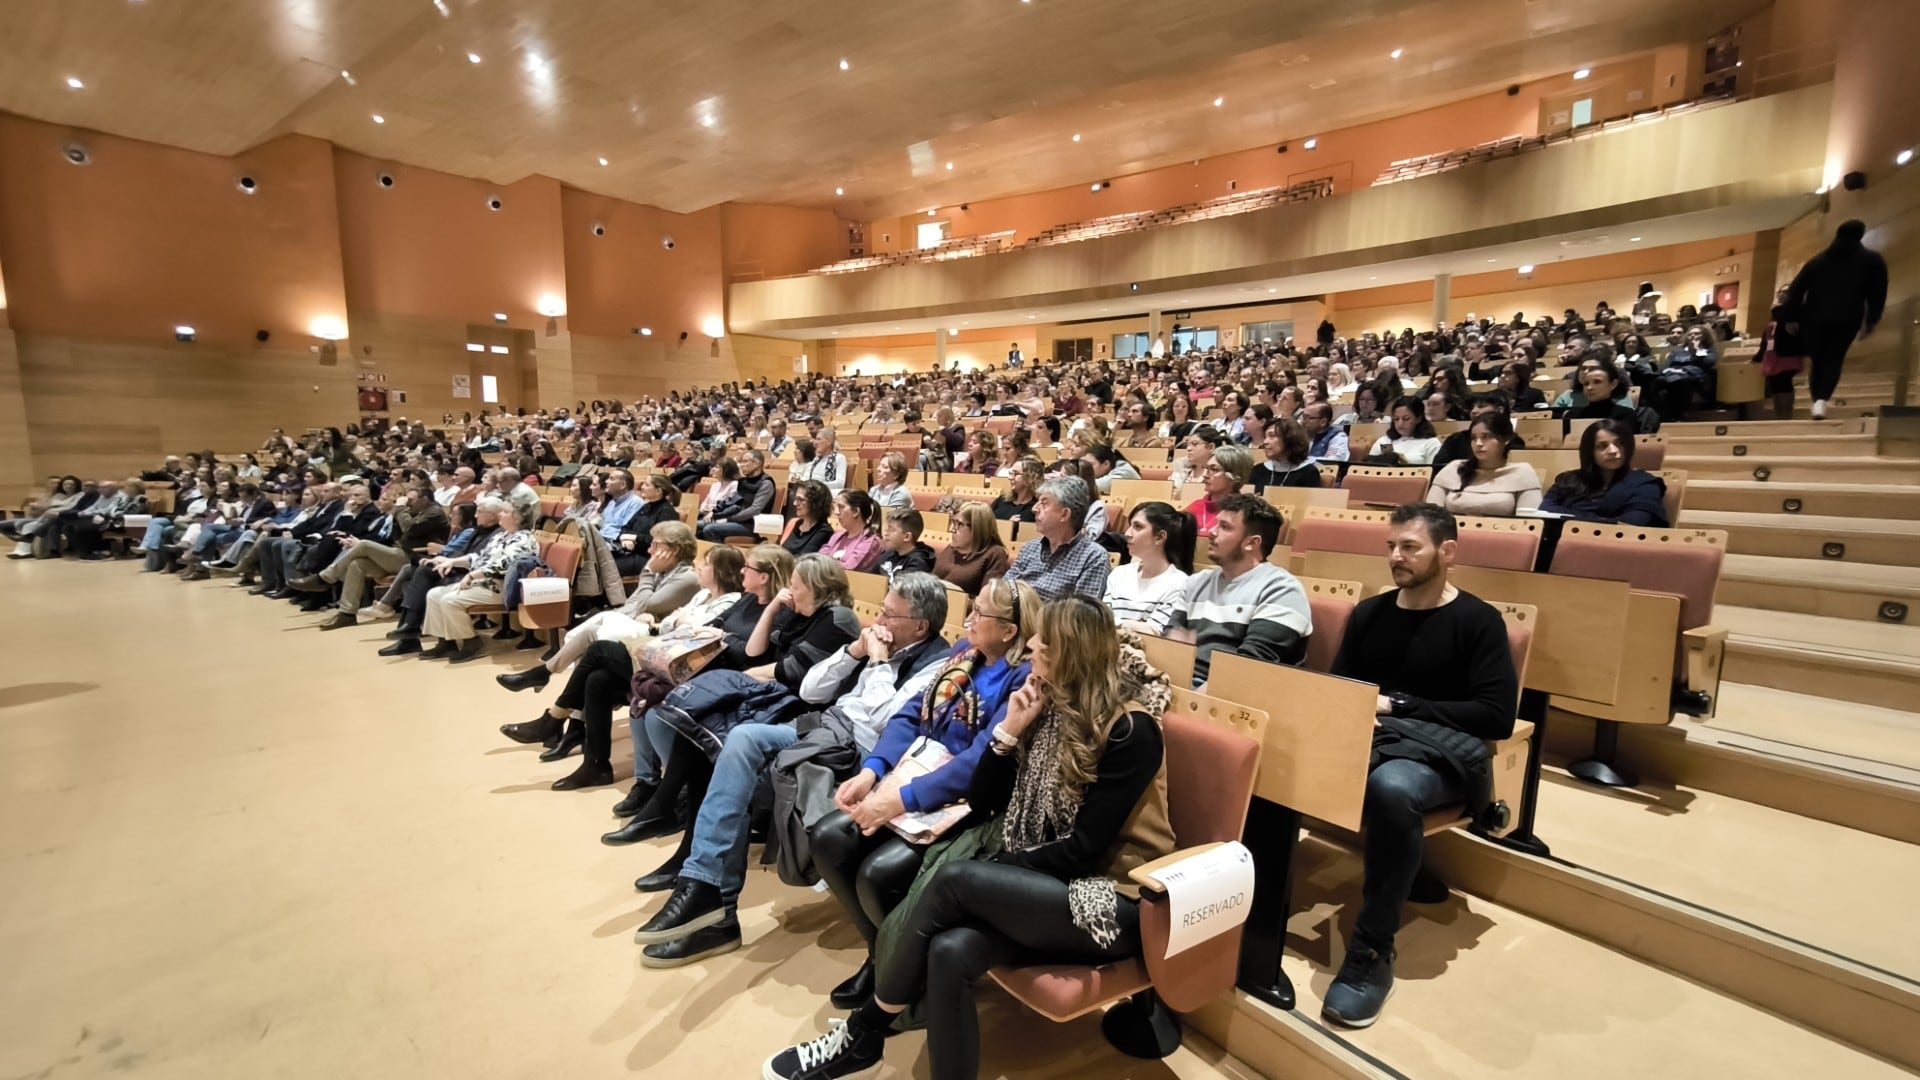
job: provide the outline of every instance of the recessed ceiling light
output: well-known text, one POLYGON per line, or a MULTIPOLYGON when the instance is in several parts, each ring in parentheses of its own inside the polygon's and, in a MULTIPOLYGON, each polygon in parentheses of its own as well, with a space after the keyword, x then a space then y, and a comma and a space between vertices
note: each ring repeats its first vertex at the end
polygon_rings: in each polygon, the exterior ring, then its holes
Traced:
POLYGON ((1369 281, 1378 281, 1378 275, 1369 276, 1369 281))
POLYGON ((603 156, 597 158, 598 166, 605 167, 609 165, 609 161, 610 160, 603 156))
POLYGON ((639 333, 640 331, 641 336, 652 336, 653 332, 650 327, 641 327, 639 333))
POLYGON ((1642 237, 1638 236, 1630 237, 1630 242, 1635 242, 1633 243, 1641 242, 1642 237))
POLYGON ((709 115, 700 117, 700 123, 704 126, 710 128, 714 126, 715 122, 715 118, 709 115))
POLYGON ((372 121, 376 124, 384 124, 386 121, 383 115, 377 113, 372 115, 372 121))
POLYGON ((835 192, 836 196, 844 196, 844 189, 840 187, 836 187, 835 192))
POLYGON ((493 354, 505 355, 510 351, 508 347, 500 345, 494 345, 489 348, 489 352, 493 354))
POLYGON ((947 162, 945 166, 947 171, 952 171, 954 168, 954 162, 947 162))
POLYGON ((1897 166, 1904 166, 1911 162, 1915 152, 1910 148, 1899 151, 1895 158, 1895 162, 1897 166))
POLYGON ((844 58, 839 61, 839 69, 842 71, 848 71, 850 68, 850 62, 844 58))
POLYGON ((484 353, 487 350, 484 344, 468 342, 465 347, 468 352, 484 353))
POLYGON ((1404 49, 1396 48, 1390 52, 1390 58, 1396 60, 1402 58, 1404 49))
POLYGON ((76 90, 84 89, 85 84, 80 78, 69 76, 65 81, 69 88, 76 90))
POLYGON ((1311 151, 1317 148, 1317 138, 1309 138, 1302 144, 1305 150, 1311 151))
POLYGON ((467 52, 467 58, 471 64, 477 65, 481 62, 481 58, 478 53, 471 52, 467 52))
POLYGON ((928 217, 932 217, 936 216, 937 209, 929 209, 926 213, 928 217))
POLYGON ((1270 288, 1266 291, 1270 294, 1277 293, 1277 288, 1270 288))
POLYGON ((1589 68, 1583 68, 1576 70, 1573 74, 1574 80, 1585 80, 1590 76, 1591 72, 1589 68))
POLYGON ((1497 258, 1488 258, 1485 262, 1492 263, 1497 262, 1497 258))
POLYGON ((1073 142, 1077 143, 1081 141, 1081 136, 1079 133, 1075 133, 1072 137, 1073 142))
POLYGON ((1216 97, 1212 103, 1215 107, 1221 107, 1224 103, 1224 96, 1220 97, 1216 97))
POLYGON ((349 70, 341 70, 341 78, 350 85, 354 85, 357 83, 349 70))
POLYGON ((494 314, 494 318, 496 322, 504 323, 508 321, 508 315, 505 313, 497 313, 494 314))
POLYGON ((1518 268, 1518 272, 1522 275, 1529 275, 1533 273, 1535 268, 1532 264, 1523 264, 1518 268))
POLYGON ((433 5, 440 14, 444 17, 451 17, 451 12, 444 0, 433 0, 433 5))

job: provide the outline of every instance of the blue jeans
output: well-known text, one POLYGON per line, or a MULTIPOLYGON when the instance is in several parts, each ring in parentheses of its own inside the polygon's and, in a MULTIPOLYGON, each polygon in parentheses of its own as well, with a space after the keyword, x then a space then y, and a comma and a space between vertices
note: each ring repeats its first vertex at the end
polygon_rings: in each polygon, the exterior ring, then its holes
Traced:
POLYGON ((1421 867, 1424 854, 1424 822, 1426 813, 1463 802, 1464 794, 1457 782, 1417 760, 1389 759, 1372 769, 1367 779, 1363 807, 1364 853, 1363 898, 1354 936, 1383 952, 1390 950, 1401 921, 1401 911, 1421 867))
MULTIPOLYGON (((744 884, 749 844, 749 807, 765 767, 777 754, 799 741, 792 725, 741 724, 728 733, 694 823, 688 857, 679 875, 717 887, 726 906, 733 907, 744 884)), ((674 752, 699 752, 683 742, 674 752)))
POLYGON ((212 524, 204 526, 195 544, 194 553, 203 558, 216 549, 225 545, 228 541, 237 536, 244 530, 241 526, 232 524, 212 524))
POLYGON ((658 784, 661 777, 661 765, 673 748, 675 735, 671 726, 653 717, 649 709, 638 718, 630 716, 629 723, 634 765, 634 778, 637 783, 658 784))
POLYGON ((698 531, 698 539, 716 543, 723 543, 730 538, 751 538, 755 535, 749 526, 729 521, 722 521, 702 525, 698 531))

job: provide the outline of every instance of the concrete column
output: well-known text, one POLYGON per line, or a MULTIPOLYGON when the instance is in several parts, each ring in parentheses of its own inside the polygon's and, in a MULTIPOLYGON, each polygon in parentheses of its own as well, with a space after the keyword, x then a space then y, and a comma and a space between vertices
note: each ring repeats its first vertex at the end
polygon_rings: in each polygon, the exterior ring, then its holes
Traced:
POLYGON ((934 363, 934 372, 945 371, 947 365, 947 345, 949 337, 945 329, 937 329, 934 333, 935 342, 934 363))
POLYGON ((1450 324, 1452 320, 1448 318, 1451 295, 1451 274, 1437 274, 1433 280, 1433 317, 1430 321, 1435 324, 1450 324))
POLYGON ((1774 294, 1779 286, 1778 276, 1781 230, 1775 229, 1756 233, 1751 271, 1746 277, 1741 294, 1741 309, 1734 324, 1748 334, 1756 336, 1763 334, 1770 321, 1774 294))

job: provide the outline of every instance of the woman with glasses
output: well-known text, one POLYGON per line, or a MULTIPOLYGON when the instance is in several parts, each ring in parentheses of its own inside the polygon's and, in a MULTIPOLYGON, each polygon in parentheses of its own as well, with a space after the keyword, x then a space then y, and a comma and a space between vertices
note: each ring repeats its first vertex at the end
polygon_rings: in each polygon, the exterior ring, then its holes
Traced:
POLYGON ((925 843, 912 843, 884 826, 902 813, 938 811, 964 799, 975 767, 988 748, 992 728, 1004 718, 1008 698, 1028 679, 1023 643, 1032 635, 1043 601, 1030 585, 1009 583, 1003 578, 986 583, 966 621, 966 633, 923 696, 889 720, 859 773, 839 786, 834 797, 836 808, 809 829, 815 868, 868 942, 869 954, 857 973, 831 991, 831 1001, 839 1008, 858 1008, 872 996, 874 970, 871 952, 881 924, 910 888, 926 850, 925 843), (897 768, 909 757, 943 761, 929 771, 901 781, 897 768))
POLYGON ((1211 458, 1201 475, 1204 495, 1188 506, 1185 511, 1195 519, 1197 535, 1209 535, 1217 519, 1220 503, 1229 496, 1238 493, 1248 483, 1253 467, 1252 455, 1246 448, 1226 444, 1214 451, 1211 458))
POLYGON ((994 512, 984 504, 968 502, 950 516, 951 543, 936 555, 933 571, 935 576, 972 596, 977 596, 988 582, 1004 575, 1010 564, 1011 557, 1000 534, 994 512))

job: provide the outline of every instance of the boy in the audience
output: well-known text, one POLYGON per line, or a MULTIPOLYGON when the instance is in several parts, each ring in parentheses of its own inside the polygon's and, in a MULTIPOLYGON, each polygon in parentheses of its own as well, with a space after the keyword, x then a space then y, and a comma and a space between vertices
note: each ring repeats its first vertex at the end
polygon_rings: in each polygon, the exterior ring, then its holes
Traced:
POLYGON ((1193 686, 1204 690, 1214 652, 1219 650, 1270 663, 1296 665, 1304 659, 1313 624, 1305 591, 1289 572, 1266 561, 1277 543, 1283 523, 1279 510, 1259 497, 1236 493, 1221 500, 1216 521, 1207 536, 1212 567, 1191 576, 1165 617, 1166 636, 1196 644, 1193 686))
POLYGON ((1394 943, 1402 910, 1422 866, 1425 814, 1463 801, 1476 816, 1490 798, 1490 754, 1484 742, 1511 736, 1519 691, 1504 622, 1496 608, 1448 583, 1448 572, 1455 558, 1457 524, 1450 511, 1425 503, 1397 507, 1390 520, 1388 559, 1396 589, 1361 601, 1353 611, 1331 674, 1379 686, 1373 756, 1364 802, 1364 879, 1362 907, 1341 970, 1323 998, 1323 1016, 1346 1027, 1367 1027, 1376 1020, 1393 986, 1394 943))
POLYGON ((895 510, 888 515, 881 537, 884 553, 875 568, 876 572, 883 574, 891 581, 898 574, 910 572, 932 573, 936 552, 921 540, 924 530, 924 519, 917 510, 895 510))

